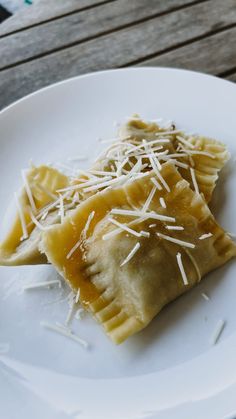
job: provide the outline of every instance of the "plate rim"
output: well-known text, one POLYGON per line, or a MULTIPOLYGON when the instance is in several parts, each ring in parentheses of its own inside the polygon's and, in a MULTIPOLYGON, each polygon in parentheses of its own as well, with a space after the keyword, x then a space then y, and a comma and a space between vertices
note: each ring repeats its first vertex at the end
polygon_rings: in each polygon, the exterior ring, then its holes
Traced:
POLYGON ((218 82, 225 83, 232 86, 236 87, 236 83, 226 79, 221 78, 217 76, 202 72, 193 70, 178 68, 179 67, 142 66, 136 67, 118 68, 95 71, 84 74, 73 76, 48 85, 38 89, 14 101, 0 110, 0 117, 6 112, 19 105, 23 102, 39 94, 55 88, 62 85, 75 81, 79 79, 84 79, 109 73, 139 72, 143 70, 153 72, 153 71, 162 72, 175 72, 181 73, 190 74, 212 80, 217 80, 218 82))

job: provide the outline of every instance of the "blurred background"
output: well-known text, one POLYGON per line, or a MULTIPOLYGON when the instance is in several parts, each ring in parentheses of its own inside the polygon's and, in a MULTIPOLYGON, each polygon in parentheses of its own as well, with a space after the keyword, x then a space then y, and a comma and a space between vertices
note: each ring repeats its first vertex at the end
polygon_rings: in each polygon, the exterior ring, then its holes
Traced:
POLYGON ((208 73, 236 82, 236 0, 63 0, 0 0, 0 109, 20 98, 40 88, 73 76, 99 70, 132 66, 162 66, 182 68, 208 73))

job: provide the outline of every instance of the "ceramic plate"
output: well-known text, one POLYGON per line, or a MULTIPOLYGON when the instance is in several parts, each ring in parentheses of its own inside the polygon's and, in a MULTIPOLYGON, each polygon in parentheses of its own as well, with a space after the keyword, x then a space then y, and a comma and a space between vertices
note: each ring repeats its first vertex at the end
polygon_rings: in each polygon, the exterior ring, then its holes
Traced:
MULTIPOLYGON (((134 419, 138 418, 159 419, 218 419, 236 417, 236 313, 235 309, 236 287, 236 266, 233 262, 209 275, 196 288, 167 307, 145 330, 119 346, 114 346, 95 322, 86 316, 80 321, 74 320, 73 326, 76 333, 91 345, 87 350, 71 340, 46 330, 40 326, 40 321, 64 322, 68 311, 68 304, 63 297, 68 290, 57 288, 23 291, 24 286, 32 282, 57 278, 52 266, 39 266, 8 268, 0 267, 0 343, 9 344, 9 352, 0 354, 0 416, 11 419, 28 418, 134 419), (226 320, 226 326, 217 345, 211 347, 209 340, 220 318, 226 320), (210 301, 203 300, 203 291, 210 296, 210 301)), ((178 127, 220 139, 228 145, 233 157, 221 175, 211 207, 218 220, 226 230, 236 233, 236 197, 235 193, 236 173, 234 158, 236 147, 235 137, 236 129, 235 107, 236 99, 236 86, 229 82, 194 72, 162 68, 138 68, 100 72, 71 79, 39 91, 21 100, 4 110, 0 115, 0 167, 1 172, 0 195, 1 236, 3 236, 13 207, 13 195, 21 183, 20 170, 28 166, 30 159, 36 164, 51 162, 55 164, 68 166, 70 157, 83 154, 89 159, 80 163, 80 167, 87 168, 104 146, 99 139, 113 138, 119 124, 135 112, 148 119, 162 118, 175 121, 178 127)))

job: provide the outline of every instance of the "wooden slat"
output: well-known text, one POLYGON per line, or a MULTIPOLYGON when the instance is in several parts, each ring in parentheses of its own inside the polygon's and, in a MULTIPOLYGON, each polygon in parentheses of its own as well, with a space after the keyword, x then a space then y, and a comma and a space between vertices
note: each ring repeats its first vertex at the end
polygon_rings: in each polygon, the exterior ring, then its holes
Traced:
POLYGON ((17 13, 16 15, 11 18, 0 27, 0 36, 9 34, 10 33, 21 30, 24 28, 33 26, 60 16, 95 5, 99 4, 104 2, 104 0, 34 0, 33 5, 28 7, 27 12, 25 8, 17 13))
POLYGON ((219 75, 227 71, 231 68, 236 67, 236 27, 235 27, 193 43, 190 44, 146 61, 142 61, 139 65, 144 66, 162 66, 182 68, 204 72, 219 75))
POLYGON ((236 70, 235 73, 232 74, 226 77, 227 80, 234 82, 236 82, 236 70))
POLYGON ((235 12, 234 8, 235 0, 229 0, 223 4, 220 0, 210 0, 210 1, 157 18, 145 22, 80 45, 77 45, 4 71, 0 72, 1 93, 0 98, 0 108, 17 99, 39 88, 69 77, 88 72, 102 69, 123 66, 136 60, 143 59, 149 55, 163 52, 168 49, 212 32, 216 28, 223 27, 235 22, 235 12))
POLYGON ((82 12, 67 16, 61 19, 47 23, 7 37, 0 39, 0 51, 2 51, 0 63, 0 69, 25 60, 68 46, 72 43, 74 44, 106 32, 111 31, 129 24, 134 23, 146 18, 154 16, 172 9, 181 6, 191 3, 191 0, 151 0, 145 2, 142 0, 117 0, 117 1, 82 12))

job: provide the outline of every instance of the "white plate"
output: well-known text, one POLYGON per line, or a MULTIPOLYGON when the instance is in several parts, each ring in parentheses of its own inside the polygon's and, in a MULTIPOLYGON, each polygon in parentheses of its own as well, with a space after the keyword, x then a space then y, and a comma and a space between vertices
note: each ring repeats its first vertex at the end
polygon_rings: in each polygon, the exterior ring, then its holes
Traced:
MULTIPOLYGON (((39 324, 41 320, 64 321, 68 308, 66 303, 48 305, 44 303, 57 298, 59 291, 55 289, 21 293, 22 285, 32 280, 39 281, 56 275, 50 266, 6 268, 0 268, 0 342, 10 342, 10 352, 0 358, 0 415, 5 418, 67 418, 76 417, 86 419, 130 418, 187 419, 221 419, 226 416, 233 417, 236 410, 236 317, 235 313, 236 279, 236 265, 232 262, 208 276, 198 287, 173 303, 158 316, 145 331, 133 337, 121 346, 114 346, 90 317, 75 324, 76 333, 91 343, 91 349, 87 351, 72 341, 42 329, 39 324), (209 338, 220 318, 226 319, 227 323, 219 343, 213 348, 209 343, 209 338), (207 292, 212 299, 208 302, 202 299, 201 292, 207 292)), ((29 96, 4 110, 0 115, 1 139, 0 167, 1 171, 0 200, 1 204, 0 212, 1 220, 12 199, 13 193, 21 183, 20 170, 27 166, 31 157, 35 163, 60 162, 66 163, 69 157, 80 154, 89 155, 89 160, 80 165, 86 168, 102 148, 97 138, 112 138, 115 134, 114 120, 120 122, 135 112, 148 119, 162 118, 176 121, 177 126, 218 138, 227 143, 233 155, 236 150, 235 136, 236 128, 235 108, 236 88, 234 84, 209 76, 183 70, 149 68, 139 68, 101 72, 71 79, 42 90, 29 96)), ((235 171, 231 164, 221 177, 214 200, 213 209, 218 219, 227 230, 236 232, 235 171)))

